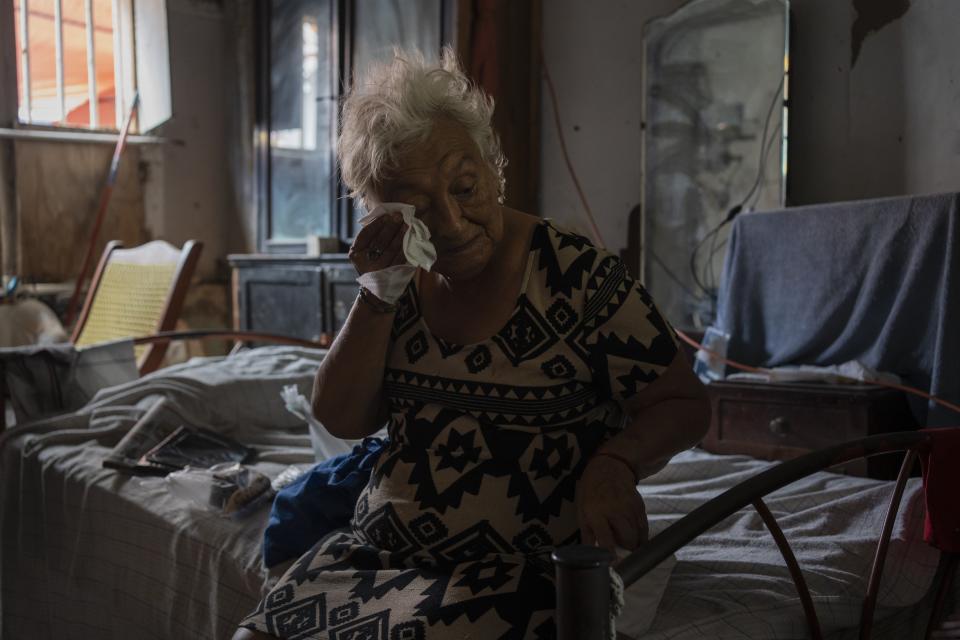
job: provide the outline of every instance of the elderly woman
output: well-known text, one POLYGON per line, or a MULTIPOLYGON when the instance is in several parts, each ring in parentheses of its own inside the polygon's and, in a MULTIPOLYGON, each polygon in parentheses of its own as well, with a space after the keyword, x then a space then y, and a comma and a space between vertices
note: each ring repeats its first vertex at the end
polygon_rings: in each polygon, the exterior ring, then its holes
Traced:
MULTIPOLYGON (((581 543, 634 549, 646 539, 646 516, 636 481, 662 467, 674 454, 697 443, 704 433, 710 411, 702 387, 679 351, 671 328, 618 258, 554 223, 503 206, 505 160, 490 124, 494 102, 470 84, 448 50, 439 64, 427 64, 421 56, 399 54, 355 85, 343 106, 340 157, 344 181, 369 209, 386 202, 409 203, 428 230, 438 258, 430 271, 418 269, 395 304, 363 289, 315 378, 314 413, 333 436, 362 439, 388 422, 390 439, 357 503, 351 526, 328 535, 297 561, 241 627, 235 638, 552 638, 554 591, 549 553, 556 546, 581 543)), ((404 263, 404 223, 399 213, 387 214, 360 229, 349 255, 361 275, 404 263)))

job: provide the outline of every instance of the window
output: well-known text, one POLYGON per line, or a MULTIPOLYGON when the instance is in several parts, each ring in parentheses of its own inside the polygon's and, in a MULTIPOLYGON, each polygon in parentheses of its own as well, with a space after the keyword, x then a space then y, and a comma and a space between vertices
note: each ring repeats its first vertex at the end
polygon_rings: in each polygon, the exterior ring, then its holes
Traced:
POLYGON ((133 103, 135 92, 140 91, 140 101, 134 130, 147 131, 168 120, 171 114, 165 0, 13 0, 17 62, 18 119, 21 124, 91 129, 120 129, 133 103))
POLYGON ((393 46, 416 46, 426 52, 439 51, 442 42, 451 42, 454 0, 262 0, 258 5, 257 164, 260 251, 275 253, 304 253, 306 237, 314 235, 349 239, 354 233, 356 213, 340 187, 335 162, 335 144, 340 91, 353 70, 390 54, 393 46))

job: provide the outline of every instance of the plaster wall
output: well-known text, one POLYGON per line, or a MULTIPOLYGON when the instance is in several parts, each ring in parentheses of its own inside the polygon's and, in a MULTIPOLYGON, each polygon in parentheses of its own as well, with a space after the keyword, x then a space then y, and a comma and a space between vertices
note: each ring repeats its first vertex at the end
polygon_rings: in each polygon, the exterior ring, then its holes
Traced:
MULTIPOLYGON (((792 0, 795 31, 792 67, 788 198, 793 205, 897 195, 960 190, 960 58, 953 43, 960 26, 960 1, 942 0, 894 0, 792 0), (855 37, 854 25, 866 10, 889 11, 890 21, 873 23, 855 37), (852 64, 855 39, 861 44, 856 63, 852 64)), ((641 200, 642 26, 648 19, 671 12, 684 3, 677 0, 643 2, 609 1, 600 5, 570 0, 554 0, 543 5, 543 49, 558 95, 564 134, 573 163, 608 248, 617 251, 628 245, 628 211, 641 200)), ((540 212, 587 233, 584 211, 565 166, 553 120, 553 109, 545 82, 542 87, 540 212)))
MULTIPOLYGON (((168 0, 173 117, 153 133, 169 140, 163 145, 127 145, 121 162, 119 176, 101 233, 100 246, 114 237, 132 245, 159 237, 179 246, 188 239, 201 240, 205 245, 198 271, 199 279, 226 282, 228 274, 224 258, 227 253, 251 250, 254 242, 240 208, 248 187, 237 171, 231 172, 231 151, 242 138, 234 108, 236 50, 230 17, 219 2, 200 0, 168 0)), ((30 280, 60 281, 74 278, 81 263, 101 186, 107 173, 113 146, 104 144, 18 141, 15 148, 19 210, 20 274, 30 280)))

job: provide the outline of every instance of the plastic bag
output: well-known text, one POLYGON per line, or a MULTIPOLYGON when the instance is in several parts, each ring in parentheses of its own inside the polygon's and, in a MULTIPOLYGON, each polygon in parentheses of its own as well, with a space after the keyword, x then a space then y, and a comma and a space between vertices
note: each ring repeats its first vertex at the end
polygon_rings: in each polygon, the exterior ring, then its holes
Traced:
POLYGON ((723 361, 727 356, 727 351, 730 340, 730 334, 719 330, 711 326, 707 328, 702 341, 703 346, 712 351, 697 350, 693 369, 703 383, 708 383, 712 381, 725 379, 726 365, 723 361))
POLYGON ((322 424, 314 417, 310 403, 305 396, 300 393, 297 385, 286 385, 281 392, 281 396, 288 411, 305 421, 308 425, 310 438, 316 461, 322 461, 351 451, 353 447, 361 441, 357 440, 343 440, 330 435, 322 424))
POLYGON ((274 495, 271 480, 263 474, 236 463, 225 463, 206 469, 189 467, 170 474, 166 477, 167 486, 171 493, 192 503, 199 508, 227 517, 242 517, 251 513, 258 507, 268 501, 274 495))

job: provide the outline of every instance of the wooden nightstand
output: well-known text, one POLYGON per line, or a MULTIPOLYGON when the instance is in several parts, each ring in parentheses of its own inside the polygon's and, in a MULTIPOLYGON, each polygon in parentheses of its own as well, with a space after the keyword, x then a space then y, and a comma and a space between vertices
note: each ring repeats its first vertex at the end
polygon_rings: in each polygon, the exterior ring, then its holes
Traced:
MULTIPOLYGON (((707 384, 713 412, 709 432, 700 446, 707 451, 723 454, 744 454, 767 460, 787 460, 813 450, 880 433, 915 429, 917 425, 901 392, 872 385, 836 385, 805 383, 757 383, 721 381, 707 384)), ((850 474, 883 479, 895 478, 902 459, 893 454, 852 462, 837 470, 850 474)))

